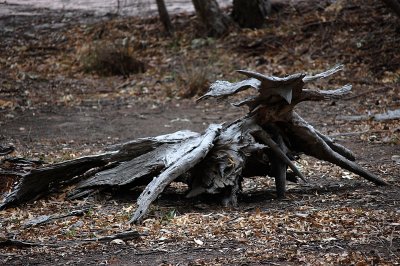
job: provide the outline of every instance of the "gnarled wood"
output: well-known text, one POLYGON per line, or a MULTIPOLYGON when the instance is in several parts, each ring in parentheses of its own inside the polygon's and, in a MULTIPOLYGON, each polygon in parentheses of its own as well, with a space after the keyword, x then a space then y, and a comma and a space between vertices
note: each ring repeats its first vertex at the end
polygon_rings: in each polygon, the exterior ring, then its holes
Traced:
MULTIPOLYGON (((310 125, 296 113, 293 113, 293 124, 287 124, 285 128, 289 131, 294 144, 294 149, 300 150, 307 154, 316 158, 330 162, 361 176, 362 177, 378 185, 388 185, 385 181, 357 165, 355 162, 351 161, 341 154, 332 149, 328 143, 324 141, 312 126, 310 125)), ((350 154, 344 153, 346 155, 351 159, 350 154)))
MULTIPOLYGON (((114 150, 102 154, 91 156, 87 156, 76 159, 54 164, 49 166, 33 170, 27 174, 24 174, 16 187, 4 199, 0 205, 0 209, 38 198, 47 194, 52 191, 57 190, 64 185, 78 182, 84 175, 87 171, 98 168, 101 171, 103 166, 113 162, 122 162, 134 158, 151 151, 166 143, 176 143, 182 140, 190 137, 199 136, 199 134, 191 131, 184 130, 169 134, 156 137, 144 138, 132 141, 113 147, 114 150)), ((112 185, 105 182, 102 185, 112 185)), ((95 170, 92 174, 96 174, 95 170)), ((90 184, 88 180, 86 184, 90 184)), ((93 187, 91 185, 85 187, 93 187)))
POLYGON ((211 149, 214 141, 222 126, 214 124, 209 126, 206 132, 201 136, 187 139, 180 145, 179 145, 166 152, 173 152, 173 154, 165 154, 165 164, 167 168, 158 176, 154 177, 153 179, 139 197, 138 200, 138 206, 130 222, 139 222, 147 212, 150 205, 164 189, 169 184, 175 179, 189 170, 203 159, 211 149))
POLYGON ((287 148, 283 141, 281 136, 279 136, 279 145, 264 131, 262 130, 255 133, 261 140, 263 142, 270 148, 272 152, 280 161, 281 162, 290 167, 294 173, 304 181, 306 181, 305 177, 303 175, 291 161, 287 156, 285 153, 287 148))
POLYGON ((200 100, 211 98, 225 98, 244 90, 252 89, 253 95, 235 104, 237 106, 247 105, 250 109, 246 116, 226 125, 213 124, 202 134, 189 131, 181 131, 171 134, 150 138, 139 139, 116 146, 111 150, 99 155, 84 157, 40 168, 24 175, 20 182, 6 198, 0 206, 2 208, 36 198, 67 184, 77 183, 76 188, 70 195, 74 198, 85 196, 96 192, 100 193, 107 188, 120 189, 133 187, 142 184, 148 184, 138 199, 138 206, 130 221, 139 223, 148 211, 150 205, 169 184, 179 178, 186 181, 190 187, 186 197, 193 197, 203 193, 220 193, 223 197, 222 201, 224 205, 236 205, 243 178, 250 175, 267 175, 275 178, 277 194, 280 198, 285 196, 287 180, 306 179, 292 162, 302 153, 333 163, 362 177, 378 185, 388 185, 385 181, 364 169, 355 163, 355 156, 352 152, 315 129, 294 111, 299 102, 338 99, 351 92, 351 85, 346 85, 341 88, 332 90, 312 90, 304 88, 309 82, 328 77, 344 68, 340 65, 314 76, 300 73, 283 77, 268 76, 251 71, 242 70, 238 71, 249 78, 238 82, 218 81, 211 85, 210 89, 200 100), (287 167, 293 171, 287 173, 287 167))

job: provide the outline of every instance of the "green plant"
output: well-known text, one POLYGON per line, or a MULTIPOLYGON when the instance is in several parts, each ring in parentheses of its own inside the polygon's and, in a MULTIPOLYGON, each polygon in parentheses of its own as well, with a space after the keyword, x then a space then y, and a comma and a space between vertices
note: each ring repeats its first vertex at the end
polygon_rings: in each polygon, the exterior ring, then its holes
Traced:
POLYGON ((161 220, 162 223, 168 223, 174 218, 177 216, 177 212, 176 209, 173 209, 171 210, 164 215, 161 220))
POLYGON ((69 237, 75 237, 76 235, 76 230, 74 229, 70 229, 69 231, 68 229, 65 233, 66 236, 69 237))

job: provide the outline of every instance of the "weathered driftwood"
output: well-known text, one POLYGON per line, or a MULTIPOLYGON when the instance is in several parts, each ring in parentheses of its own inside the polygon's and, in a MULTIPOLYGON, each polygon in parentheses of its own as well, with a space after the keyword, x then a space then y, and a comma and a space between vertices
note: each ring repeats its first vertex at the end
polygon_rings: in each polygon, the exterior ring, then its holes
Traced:
POLYGON ((199 163, 209 152, 213 146, 213 143, 221 128, 221 125, 210 125, 204 135, 197 137, 188 138, 181 143, 166 150, 162 156, 165 161, 164 169, 162 173, 154 177, 153 179, 141 194, 138 199, 138 206, 136 211, 131 220, 132 222, 140 220, 146 213, 150 205, 164 189, 169 184, 177 178, 187 172, 195 165, 199 163))
POLYGON ((45 224, 55 220, 66 218, 72 216, 82 216, 88 212, 89 212, 90 208, 85 208, 81 210, 75 210, 65 214, 57 215, 42 215, 34 218, 25 223, 24 226, 26 228, 39 225, 45 224))
POLYGON ((380 121, 393 120, 400 119, 400 109, 397 109, 393 110, 388 110, 387 112, 383 113, 376 114, 360 115, 342 116, 338 116, 337 119, 349 121, 354 121, 371 120, 380 121))
MULTIPOLYGON (((77 182, 88 175, 84 175, 89 171, 92 174, 103 170, 106 165, 113 164, 129 160, 150 152, 163 144, 173 143, 177 143, 186 138, 201 135, 197 133, 185 130, 176 132, 172 134, 164 135, 152 138, 144 138, 128 142, 112 148, 117 150, 107 152, 102 154, 91 156, 87 156, 76 159, 54 164, 41 168, 33 170, 23 176, 18 185, 14 188, 12 192, 8 194, 0 205, 0 209, 38 198, 65 185, 77 182)), ((105 181, 100 185, 108 186, 112 186, 113 180, 109 178, 108 183, 105 181)))
POLYGON ((165 188, 169 184, 177 179, 187 182, 189 189, 186 197, 193 197, 203 193, 222 193, 224 205, 236 205, 243 176, 268 175, 275 178, 278 197, 285 197, 286 180, 306 179, 293 162, 302 153, 330 162, 357 174, 378 185, 387 185, 385 181, 357 165, 353 153, 316 130, 293 110, 297 104, 304 101, 316 101, 336 99, 348 94, 351 89, 350 84, 335 90, 311 90, 302 88, 309 82, 328 77, 342 69, 340 65, 327 71, 313 76, 300 73, 281 78, 243 70, 238 72, 245 75, 248 79, 233 83, 225 81, 218 81, 211 85, 210 90, 198 100, 210 98, 225 98, 244 90, 251 89, 255 91, 254 95, 233 105, 249 107, 249 113, 244 117, 226 125, 211 125, 203 134, 187 131, 182 131, 167 135, 136 140, 119 146, 110 151, 100 155, 85 157, 53 165, 35 170, 26 175, 16 187, 5 199, 0 208, 5 207, 35 198, 65 184, 77 183, 75 189, 69 195, 74 198, 84 196, 94 192, 109 188, 116 189, 127 189, 143 184, 147 185, 137 201, 138 206, 130 222, 138 222, 145 216, 151 204, 165 188))

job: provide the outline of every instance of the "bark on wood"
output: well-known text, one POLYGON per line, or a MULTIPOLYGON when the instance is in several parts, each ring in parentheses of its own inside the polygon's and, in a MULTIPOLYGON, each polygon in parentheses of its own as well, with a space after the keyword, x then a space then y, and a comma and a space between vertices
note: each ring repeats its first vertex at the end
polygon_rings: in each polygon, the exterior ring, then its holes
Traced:
MULTIPOLYGON (((228 191, 224 194, 230 194, 230 191, 236 189, 236 181, 241 178, 241 174, 245 167, 247 162, 248 156, 262 150, 267 146, 256 142, 252 134, 259 129, 253 118, 242 118, 228 125, 223 128, 215 143, 215 146, 206 159, 201 162, 198 166, 194 168, 191 174, 191 179, 189 184, 191 189, 186 197, 192 197, 205 192, 212 194, 222 192, 226 187, 228 191)), ((224 200, 226 204, 235 202, 234 198, 224 200)))
POLYGON ((293 124, 288 124, 286 128, 291 134, 294 145, 294 149, 300 150, 307 154, 316 158, 330 162, 359 175, 370 181, 375 183, 377 185, 387 185, 387 183, 383 180, 371 173, 362 168, 352 161, 345 157, 346 153, 341 154, 334 151, 317 133, 315 129, 304 120, 296 113, 293 113, 293 124))
POLYGON ((234 21, 238 23, 240 27, 245 28, 260 28, 264 26, 266 17, 270 14, 271 10, 271 4, 269 0, 254 0, 250 1, 246 0, 233 0, 233 9, 231 15, 234 21))
POLYGON ((172 24, 166 7, 164 0, 156 0, 159 16, 162 23, 166 31, 170 36, 173 30, 172 24))
POLYGON ((27 174, 24 174, 22 179, 12 192, 8 194, 0 205, 0 209, 38 198, 60 188, 64 185, 79 181, 82 176, 89 170, 106 165, 113 162, 122 162, 139 156, 155 149, 165 143, 176 143, 189 137, 198 136, 198 133, 185 130, 176 132, 172 134, 164 135, 152 138, 145 138, 131 141, 113 148, 118 150, 111 151, 98 155, 82 157, 80 158, 55 164, 34 170, 27 174))
POLYGON ((130 222, 139 222, 147 212, 150 205, 164 189, 170 183, 181 175, 188 171, 204 158, 213 146, 214 141, 222 126, 221 125, 214 125, 210 125, 208 129, 203 136, 191 138, 184 141, 183 145, 178 145, 170 150, 166 151, 170 154, 166 154, 165 159, 165 164, 166 168, 160 175, 153 178, 153 179, 139 197, 138 200, 138 206, 130 222))
POLYGON ((180 131, 172 134, 136 140, 117 146, 103 154, 85 157, 40 168, 24 175, 18 185, 5 199, 0 208, 37 198, 66 184, 77 183, 76 188, 70 195, 75 198, 104 190, 108 188, 121 189, 131 188, 143 184, 147 185, 137 201, 138 206, 130 221, 139 223, 148 211, 150 205, 169 184, 176 180, 186 180, 189 186, 187 197, 193 197, 203 193, 221 193, 223 205, 236 205, 243 177, 251 175, 267 175, 275 178, 278 197, 285 197, 287 180, 306 179, 293 162, 302 153, 333 163, 362 177, 378 185, 388 185, 385 181, 356 164, 354 153, 316 130, 294 111, 296 105, 303 101, 319 101, 339 98, 350 93, 351 85, 346 85, 339 89, 327 90, 317 90, 303 89, 307 83, 328 77, 342 69, 340 65, 327 71, 314 75, 300 73, 284 77, 268 76, 245 70, 238 71, 249 79, 237 82, 218 81, 211 85, 210 89, 200 100, 211 98, 226 98, 240 91, 251 89, 254 95, 235 104, 238 106, 245 105, 249 106, 249 114, 227 125, 210 125, 204 134, 187 131, 180 131), (289 167, 293 172, 286 171, 289 167))
POLYGON ((400 17, 400 4, 399 0, 383 0, 384 3, 390 8, 400 17))
POLYGON ((201 22, 205 27, 208 33, 208 35, 212 36, 219 37, 223 35, 227 32, 229 22, 229 18, 222 13, 216 0, 192 0, 196 13, 201 22))
POLYGON ((49 193, 49 190, 53 190, 62 185, 62 183, 70 180, 75 177, 80 175, 93 168, 105 165, 111 154, 103 154, 99 155, 84 157, 74 160, 56 164, 47 167, 34 170, 24 176, 16 187, 11 193, 7 195, 0 207, 2 209, 10 205, 13 205, 38 198, 49 193))

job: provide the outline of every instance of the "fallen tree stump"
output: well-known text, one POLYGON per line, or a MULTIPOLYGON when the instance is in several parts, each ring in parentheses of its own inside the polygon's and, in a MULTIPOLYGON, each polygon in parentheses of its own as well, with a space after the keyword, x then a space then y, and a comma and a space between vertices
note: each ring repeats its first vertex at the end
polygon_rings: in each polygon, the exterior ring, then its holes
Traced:
POLYGON ((24 175, 21 181, 5 198, 0 208, 4 208, 37 198, 67 184, 76 184, 75 189, 68 194, 72 198, 78 198, 107 189, 128 189, 141 185, 147 185, 137 201, 138 207, 129 222, 140 222, 146 214, 150 205, 171 182, 182 179, 190 187, 186 197, 193 197, 203 193, 222 193, 224 205, 236 205, 243 177, 259 175, 267 175, 275 178, 277 196, 281 198, 285 197, 286 185, 287 180, 295 181, 299 178, 305 181, 303 174, 298 170, 293 162, 301 154, 306 154, 322 160, 330 162, 359 175, 377 185, 388 185, 385 181, 357 165, 352 152, 319 132, 298 115, 294 110, 297 104, 304 101, 316 101, 338 99, 350 93, 351 85, 346 85, 336 90, 311 90, 303 88, 307 83, 329 76, 341 70, 343 66, 339 65, 329 70, 313 76, 300 73, 284 77, 267 76, 254 72, 241 70, 237 71, 249 78, 234 84, 226 81, 217 81, 211 85, 210 90, 198 100, 210 98, 225 98, 241 91, 251 89, 255 91, 254 95, 232 105, 237 106, 248 105, 249 111, 247 115, 229 124, 211 124, 203 134, 189 131, 182 131, 152 138, 139 139, 114 147, 114 150, 98 155, 84 157, 36 169, 24 175))

